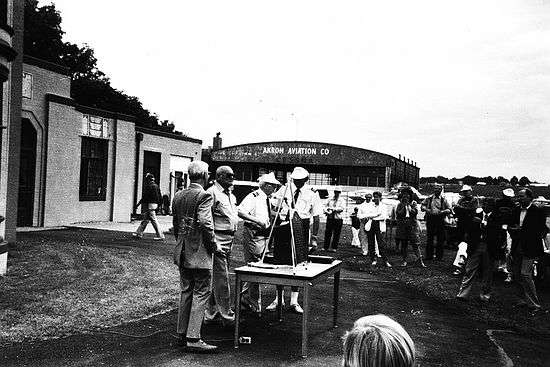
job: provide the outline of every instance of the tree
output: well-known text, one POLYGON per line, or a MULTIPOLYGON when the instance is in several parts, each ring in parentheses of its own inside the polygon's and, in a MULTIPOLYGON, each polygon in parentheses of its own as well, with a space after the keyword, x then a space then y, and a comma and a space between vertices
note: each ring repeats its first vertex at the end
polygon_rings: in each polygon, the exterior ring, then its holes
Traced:
POLYGON ((502 176, 498 176, 497 181, 498 184, 506 184, 510 182, 507 179, 502 176))
POLYGON ((510 180, 510 184, 513 186, 517 186, 519 182, 518 178, 516 177, 518 176, 513 176, 510 180))
POLYGON ((529 179, 525 176, 522 176, 519 180, 519 182, 518 182, 520 186, 527 186, 531 183, 529 179))
POLYGON ((38 0, 25 0, 25 10, 24 53, 28 55, 68 67, 72 81, 71 86, 71 97, 79 104, 135 116, 139 125, 170 132, 174 132, 174 124, 159 125, 158 116, 145 109, 137 97, 128 95, 112 87, 109 79, 97 66, 97 59, 94 54, 94 50, 87 45, 81 46, 67 42, 63 42, 62 38, 64 33, 61 27, 61 15, 56 9, 54 4, 38 7, 38 0))

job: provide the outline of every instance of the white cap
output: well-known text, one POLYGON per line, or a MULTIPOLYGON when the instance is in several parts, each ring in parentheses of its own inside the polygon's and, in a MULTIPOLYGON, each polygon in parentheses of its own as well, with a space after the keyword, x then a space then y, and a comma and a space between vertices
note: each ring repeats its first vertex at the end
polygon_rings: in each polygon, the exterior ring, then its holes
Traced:
POLYGON ((508 188, 502 191, 502 192, 505 196, 510 197, 514 197, 515 195, 514 190, 512 188, 508 188))
POLYGON ((333 190, 335 192, 342 192, 342 187, 340 186, 335 186, 333 190))
POLYGON ((472 187, 468 185, 463 185, 460 191, 462 192, 465 191, 471 191, 472 189, 472 187))
POLYGON ((309 176, 309 172, 305 169, 301 167, 295 167, 293 171, 289 177, 295 180, 299 180, 307 178, 309 176))
POLYGON ((271 172, 263 175, 258 179, 259 183, 266 183, 278 185, 281 185, 279 181, 275 178, 275 176, 273 172, 271 172))

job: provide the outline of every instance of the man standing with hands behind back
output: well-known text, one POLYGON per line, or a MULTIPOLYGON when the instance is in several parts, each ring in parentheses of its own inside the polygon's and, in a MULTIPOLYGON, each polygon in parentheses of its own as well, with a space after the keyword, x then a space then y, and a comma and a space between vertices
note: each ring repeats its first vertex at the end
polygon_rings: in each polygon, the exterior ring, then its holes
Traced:
POLYGON ((181 291, 177 323, 177 332, 180 338, 179 345, 185 345, 190 351, 205 352, 213 352, 218 348, 201 340, 201 329, 205 309, 210 293, 210 287, 212 263, 212 253, 219 251, 214 240, 214 229, 211 209, 213 201, 212 196, 203 189, 208 181, 208 165, 200 160, 189 163, 188 172, 191 183, 187 189, 181 190, 176 193, 172 203, 174 233, 177 243, 174 253, 174 262, 179 267, 181 291))
POLYGON ((234 325, 234 313, 231 308, 231 304, 229 280, 229 261, 232 245, 238 222, 238 215, 235 196, 229 191, 234 182, 234 171, 228 166, 219 166, 216 171, 216 179, 214 185, 208 188, 207 192, 212 195, 213 199, 212 213, 214 224, 215 241, 217 245, 222 250, 214 254, 213 262, 212 285, 212 291, 207 308, 206 317, 206 321, 214 321, 219 318, 224 326, 230 326, 234 325))

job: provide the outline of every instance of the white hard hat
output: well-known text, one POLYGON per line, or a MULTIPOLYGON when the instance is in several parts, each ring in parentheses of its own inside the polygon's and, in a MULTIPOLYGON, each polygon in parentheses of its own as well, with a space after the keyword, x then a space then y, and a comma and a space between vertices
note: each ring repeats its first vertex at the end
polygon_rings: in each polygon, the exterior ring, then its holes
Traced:
POLYGON ((502 192, 505 196, 510 197, 514 197, 515 194, 513 189, 511 188, 506 188, 508 189, 504 189, 502 192))
POLYGON ((471 191, 472 189, 472 187, 468 185, 463 185, 460 191, 462 192, 465 191, 471 191))
POLYGON ((295 180, 299 180, 307 178, 309 176, 309 172, 305 169, 301 167, 295 167, 293 171, 289 177, 295 180))
POLYGON ((259 177, 258 181, 260 182, 258 183, 266 183, 278 185, 281 185, 279 181, 276 178, 273 172, 269 172, 271 173, 267 173, 259 177))

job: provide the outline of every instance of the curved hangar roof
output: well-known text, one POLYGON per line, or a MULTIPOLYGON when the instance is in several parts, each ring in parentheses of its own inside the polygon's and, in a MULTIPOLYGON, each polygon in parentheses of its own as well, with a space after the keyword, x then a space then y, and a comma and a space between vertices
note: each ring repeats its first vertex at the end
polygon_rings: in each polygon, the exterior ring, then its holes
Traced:
POLYGON ((231 146, 213 151, 211 157, 212 161, 225 162, 270 163, 291 164, 295 165, 308 164, 342 166, 387 166, 391 165, 391 161, 397 159, 389 155, 365 149, 336 144, 332 144, 316 142, 296 141, 281 141, 277 142, 264 142, 231 146))

